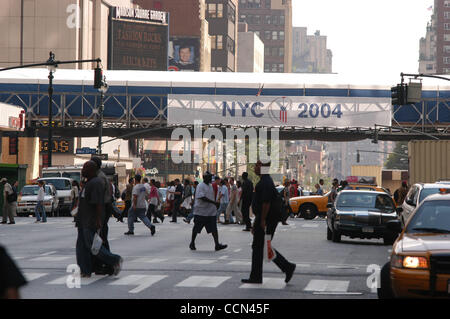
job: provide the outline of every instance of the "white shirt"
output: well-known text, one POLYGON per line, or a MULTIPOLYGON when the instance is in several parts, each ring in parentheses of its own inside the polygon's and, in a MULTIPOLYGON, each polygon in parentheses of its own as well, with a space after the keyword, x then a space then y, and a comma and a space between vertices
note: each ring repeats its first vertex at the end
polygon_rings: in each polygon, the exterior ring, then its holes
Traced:
POLYGON ((167 199, 169 200, 173 200, 174 198, 174 194, 172 193, 168 193, 171 192, 175 192, 176 189, 175 186, 170 186, 169 188, 168 186, 167 193, 167 199))
POLYGON ((219 187, 217 196, 217 200, 219 197, 221 193, 222 195, 221 199, 220 197, 220 202, 221 204, 225 204, 229 203, 229 194, 227 186, 223 185, 224 186, 219 187))
POLYGON ((147 197, 149 194, 148 188, 144 185, 146 184, 138 184, 134 186, 132 192, 132 196, 137 195, 136 208, 146 209, 147 207, 147 197))
POLYGON ((197 186, 195 194, 194 211, 194 215, 205 216, 216 216, 217 209, 215 204, 211 203, 205 201, 200 199, 201 198, 205 197, 213 201, 214 201, 214 190, 211 184, 208 185, 202 182, 197 186))
POLYGON ((44 187, 39 187, 37 198, 37 201, 44 201, 45 194, 44 189, 44 187))

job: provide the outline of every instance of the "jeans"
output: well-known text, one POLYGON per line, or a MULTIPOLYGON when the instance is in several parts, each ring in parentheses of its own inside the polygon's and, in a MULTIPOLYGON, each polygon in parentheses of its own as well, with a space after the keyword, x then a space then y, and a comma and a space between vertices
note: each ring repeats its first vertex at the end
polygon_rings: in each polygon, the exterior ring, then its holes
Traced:
POLYGON ((233 224, 232 210, 234 213, 236 218, 239 223, 242 223, 243 219, 242 213, 238 205, 237 206, 237 201, 233 201, 235 202, 230 202, 227 207, 225 215, 227 220, 230 220, 233 224))
MULTIPOLYGON (((217 211, 217 218, 219 221, 220 217, 221 213, 222 213, 226 214, 227 206, 228 208, 228 203, 220 203, 220 205, 217 211)), ((230 222, 233 222, 233 219, 231 215, 231 219, 230 222)), ((224 216, 224 217, 226 221, 226 216, 224 216)))
POLYGON ((153 225, 149 219, 146 215, 146 209, 144 208, 138 208, 134 209, 134 211, 131 207, 128 212, 128 219, 127 217, 129 231, 134 233, 134 223, 136 219, 137 218, 138 218, 150 229, 153 225))
MULTIPOLYGON (((93 270, 91 248, 96 230, 94 229, 83 227, 78 227, 78 236, 76 244, 76 258, 82 274, 90 275, 93 270)), ((103 245, 102 245, 99 252, 96 256, 99 259, 104 263, 110 266, 116 265, 120 261, 120 256, 112 253, 103 245)))
POLYGON ((35 213, 37 221, 40 221, 41 219, 40 214, 40 210, 42 213, 42 221, 44 222, 48 221, 47 220, 45 209, 43 203, 43 201, 38 201, 35 208, 35 213))

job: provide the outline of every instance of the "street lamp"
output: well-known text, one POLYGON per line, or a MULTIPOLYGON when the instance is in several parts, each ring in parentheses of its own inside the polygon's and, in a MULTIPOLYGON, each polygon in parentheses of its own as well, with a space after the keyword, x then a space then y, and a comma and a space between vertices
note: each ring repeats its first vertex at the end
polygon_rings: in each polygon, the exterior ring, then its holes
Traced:
POLYGON ((98 154, 101 155, 102 134, 103 122, 103 118, 104 100, 104 96, 108 89, 108 86, 105 75, 100 83, 100 88, 99 86, 98 90, 100 93, 100 103, 98 108, 99 116, 99 121, 98 125, 99 129, 98 148, 98 154))
POLYGON ((48 80, 49 78, 48 96, 49 94, 48 117, 49 117, 48 122, 48 157, 47 161, 48 163, 48 167, 52 167, 52 149, 53 151, 52 130, 53 123, 52 116, 52 106, 53 84, 53 77, 54 79, 53 73, 56 72, 57 65, 55 59, 55 54, 52 52, 49 53, 49 58, 46 63, 47 63, 47 67, 49 72, 48 80))

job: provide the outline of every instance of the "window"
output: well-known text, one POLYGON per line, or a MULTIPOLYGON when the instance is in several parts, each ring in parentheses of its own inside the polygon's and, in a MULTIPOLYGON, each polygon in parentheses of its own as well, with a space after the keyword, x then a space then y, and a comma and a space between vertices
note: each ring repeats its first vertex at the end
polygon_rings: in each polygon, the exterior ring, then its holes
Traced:
POLYGON ((269 31, 265 31, 265 33, 264 37, 266 40, 270 40, 271 38, 271 32, 269 31))
POLYGON ((280 25, 285 25, 285 17, 286 16, 282 15, 280 17, 280 25))
POLYGON ((426 66, 426 70, 433 70, 433 64, 427 64, 426 66))
POLYGON ((217 4, 217 18, 223 18, 223 4, 217 4))
POLYGON ((285 35, 284 31, 280 31, 279 34, 279 38, 280 40, 284 40, 285 39, 285 35))
POLYGON ((266 15, 265 18, 265 24, 266 24, 270 25, 271 23, 271 16, 270 15, 266 15))
POLYGON ((269 72, 270 70, 270 65, 267 63, 265 63, 264 66, 264 70, 265 72, 269 72))
POLYGON ((279 56, 284 56, 284 48, 280 48, 279 51, 279 56))
POLYGON ((235 23, 236 11, 236 9, 232 6, 228 5, 228 19, 234 23, 235 23))
POLYGON ((271 8, 271 0, 265 0, 265 7, 267 8, 271 8))
POLYGON ((444 7, 450 7, 450 1, 444 1, 444 7))
POLYGON ((217 39, 215 38, 218 38, 214 35, 212 36, 211 37, 211 49, 216 49, 216 43, 217 39))
POLYGON ((217 17, 216 8, 216 4, 209 3, 208 6, 208 17, 212 18, 216 18, 217 17))
POLYGON ((272 40, 277 40, 278 38, 278 32, 276 31, 272 31, 272 40))
POLYGON ((276 15, 273 15, 272 18, 272 24, 274 25, 278 25, 278 18, 280 18, 276 15))
POLYGON ((443 47, 443 51, 446 53, 450 53, 450 46, 447 45, 443 47))
POLYGON ((223 49, 223 36, 221 35, 217 35, 216 48, 216 49, 220 50, 223 49))
POLYGON ((231 38, 227 36, 226 40, 227 40, 226 42, 227 50, 233 54, 235 53, 235 43, 231 38))
POLYGON ((444 23, 444 30, 450 30, 450 23, 444 23))
POLYGON ((272 64, 272 72, 277 72, 277 64, 272 64))
POLYGON ((444 41, 450 41, 450 34, 444 34, 444 41))
POLYGON ((247 15, 244 14, 240 15, 239 22, 246 22, 246 16, 247 15))
POLYGON ((450 64, 450 57, 443 57, 443 63, 446 64, 450 64))
POLYGON ((272 47, 271 54, 271 56, 278 56, 278 51, 279 53, 278 48, 279 47, 272 47))
POLYGON ((284 73, 284 64, 282 63, 280 64, 278 64, 278 72, 282 73, 283 71, 284 73))
POLYGON ((255 15, 253 21, 254 24, 259 25, 261 22, 261 17, 259 15, 255 15))

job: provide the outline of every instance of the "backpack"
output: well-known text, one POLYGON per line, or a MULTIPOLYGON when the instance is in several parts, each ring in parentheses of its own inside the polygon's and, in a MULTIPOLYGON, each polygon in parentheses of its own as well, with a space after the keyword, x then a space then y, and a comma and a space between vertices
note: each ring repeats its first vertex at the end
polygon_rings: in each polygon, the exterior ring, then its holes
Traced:
POLYGON ((13 193, 7 195, 7 201, 8 203, 12 203, 17 201, 18 195, 16 190, 15 187, 12 187, 13 193))

